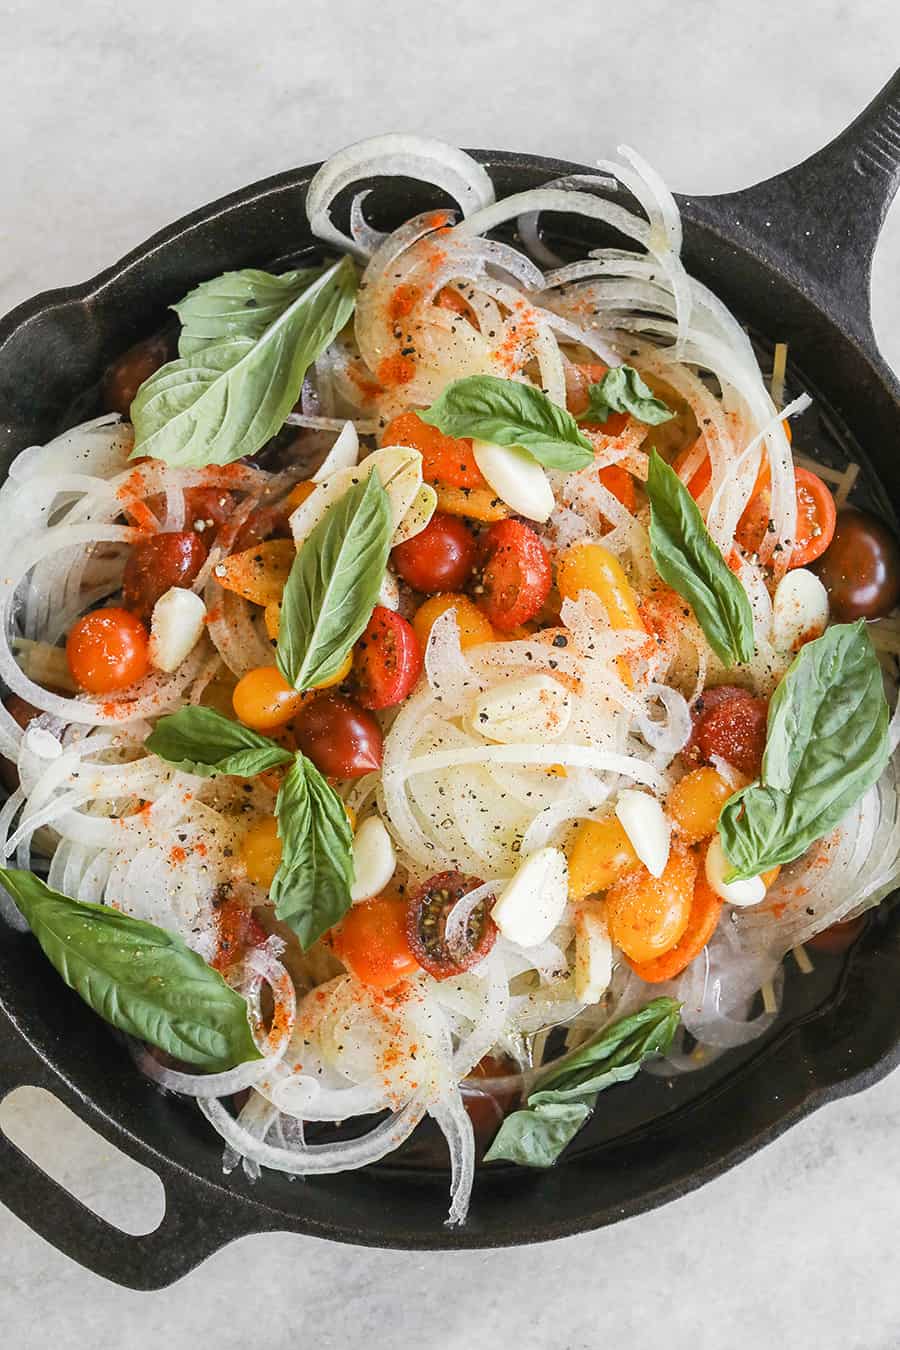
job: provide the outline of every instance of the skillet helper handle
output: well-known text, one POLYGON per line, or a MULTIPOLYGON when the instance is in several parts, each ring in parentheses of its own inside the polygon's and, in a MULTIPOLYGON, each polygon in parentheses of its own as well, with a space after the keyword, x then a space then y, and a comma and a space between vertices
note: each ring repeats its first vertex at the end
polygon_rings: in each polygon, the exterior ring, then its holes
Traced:
POLYGON ((857 118, 829 144, 793 168, 742 191, 691 201, 701 220, 708 202, 718 222, 734 239, 791 280, 822 309, 839 313, 842 325, 870 349, 876 347, 871 325, 870 292, 872 260, 885 215, 900 185, 900 69, 857 118))
MULTIPOLYGON (((168 1286, 234 1239, 269 1227, 220 1188, 204 1184, 132 1143, 117 1132, 113 1135, 116 1145, 161 1177, 165 1192, 165 1214, 159 1226, 149 1234, 133 1236, 106 1222, 53 1179, 0 1131, 0 1201, 50 1244, 95 1274, 134 1290, 154 1290, 168 1286)), ((7 1019, 0 1014, 0 1100, 18 1086, 39 1086, 51 1092, 93 1126, 82 1099, 54 1073, 7 1019)))

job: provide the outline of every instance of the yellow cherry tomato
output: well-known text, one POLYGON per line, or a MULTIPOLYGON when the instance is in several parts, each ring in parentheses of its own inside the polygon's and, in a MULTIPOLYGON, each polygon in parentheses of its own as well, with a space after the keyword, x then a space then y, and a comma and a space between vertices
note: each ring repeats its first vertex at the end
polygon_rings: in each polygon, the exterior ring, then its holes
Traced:
MULTIPOLYGON (((592 543, 576 543, 561 553, 557 566, 557 586, 563 599, 575 600, 582 590, 590 591, 601 600, 613 629, 647 631, 639 613, 634 593, 617 558, 604 546, 592 543)), ((620 677, 629 688, 633 686, 631 671, 625 658, 619 657, 615 663, 620 677)))
POLYGON ((673 788, 667 798, 666 809, 682 840, 688 844, 696 843, 712 834, 715 829, 723 806, 734 791, 731 787, 713 767, 705 766, 687 773, 673 788))
POLYGON ((617 817, 611 814, 599 820, 589 820, 581 822, 569 851, 568 870, 570 899, 579 901, 592 894, 606 890, 625 873, 635 867, 639 860, 629 839, 617 817))
POLYGON ((250 881, 268 890, 271 886, 281 861, 282 853, 282 843, 277 832, 277 823, 274 817, 267 817, 257 822, 248 829, 240 846, 240 856, 250 881))
POLYGON ((412 625, 421 650, 424 651, 434 622, 450 608, 455 608, 460 635, 460 644, 463 649, 496 640, 496 635, 489 621, 468 597, 461 594, 448 592, 428 598, 419 608, 413 618, 412 625))
POLYGON ((318 485, 309 480, 304 480, 297 483, 291 491, 287 498, 287 508, 292 512, 310 496, 318 485))
POLYGON ((274 539, 263 541, 248 549, 225 558, 215 568, 214 576, 224 588, 256 604, 266 606, 280 601, 296 552, 293 541, 288 539, 274 539))
POLYGON ((275 666, 254 668, 241 678, 234 690, 232 701, 235 714, 244 725, 261 732, 268 732, 289 722, 299 711, 306 697, 288 684, 275 666))
POLYGON ((436 487, 438 511, 488 523, 504 519, 510 515, 510 508, 488 487, 458 487, 437 483, 436 487))
POLYGON ((689 920, 697 870, 697 860, 692 851, 678 840, 673 839, 667 864, 661 876, 657 879, 642 864, 626 873, 607 891, 605 904, 610 937, 631 961, 641 963, 653 960, 675 946, 685 931, 689 920))

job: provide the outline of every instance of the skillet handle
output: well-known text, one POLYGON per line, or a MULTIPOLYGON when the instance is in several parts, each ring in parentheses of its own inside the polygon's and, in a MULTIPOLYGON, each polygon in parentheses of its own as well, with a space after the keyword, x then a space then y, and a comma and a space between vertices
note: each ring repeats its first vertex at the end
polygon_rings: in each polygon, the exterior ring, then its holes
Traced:
POLYGON ((858 117, 829 144, 793 168, 742 191, 691 200, 692 215, 708 222, 791 280, 822 309, 839 312, 841 325, 871 349, 876 346, 871 326, 870 291, 872 259, 884 218, 900 183, 900 69, 858 117))
POLYGON ((165 1189, 165 1214, 158 1228, 146 1235, 130 1236, 98 1216, 38 1166, 0 1131, 0 1201, 50 1244, 93 1273, 134 1290, 154 1290, 169 1286, 233 1239, 269 1228, 264 1219, 222 1188, 200 1182, 101 1122, 90 1119, 90 1106, 48 1067, 7 1019, 0 1014, 0 1100, 18 1085, 45 1087, 123 1151, 159 1175, 165 1189))

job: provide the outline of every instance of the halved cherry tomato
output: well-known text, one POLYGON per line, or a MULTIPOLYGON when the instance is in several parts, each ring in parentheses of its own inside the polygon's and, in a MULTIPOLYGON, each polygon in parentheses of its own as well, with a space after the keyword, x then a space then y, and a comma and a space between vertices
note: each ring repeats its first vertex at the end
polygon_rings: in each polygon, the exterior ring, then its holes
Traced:
POLYGON ((125 606, 143 619, 149 618, 157 601, 172 587, 188 588, 200 572, 207 555, 207 550, 200 535, 192 530, 154 534, 136 543, 124 568, 122 583, 122 595, 125 606))
POLYGON ((751 779, 758 777, 765 748, 768 707, 767 700, 742 694, 721 700, 705 711, 696 726, 694 737, 702 759, 708 762, 716 754, 751 779))
POLYGON ((420 606, 413 617, 413 626, 420 648, 424 653, 433 626, 437 619, 449 609, 455 609, 461 649, 466 650, 471 647, 496 640, 495 630, 479 608, 465 595, 449 592, 431 597, 420 606))
POLYGON ((433 876, 409 897, 407 904, 406 929, 409 945, 419 965, 439 981, 460 974, 482 959, 491 949, 496 939, 497 929, 489 911, 493 899, 488 895, 473 911, 466 926, 461 950, 452 950, 446 940, 446 922, 450 912, 461 898, 484 883, 480 879, 449 870, 433 876))
POLYGON ((494 627, 503 632, 509 632, 536 616, 542 608, 551 589, 552 577, 549 555, 536 533, 521 521, 509 519, 492 524, 483 538, 483 560, 481 586, 475 600, 494 627))
POLYGON ((407 904, 404 896, 386 894, 353 906, 332 933, 332 944, 334 952, 359 981, 371 987, 389 988, 406 976, 417 972, 419 966, 408 941, 406 924, 407 904))
POLYGON ((794 545, 789 564, 790 568, 804 567, 821 556, 829 546, 835 533, 837 514, 834 497, 827 486, 818 476, 803 468, 795 468, 795 476, 797 503, 797 521, 794 545))
POLYGON ((450 487, 465 488, 486 487, 486 482, 474 459, 471 439, 445 436, 436 428, 424 422, 413 412, 405 412, 392 420, 385 429, 382 438, 383 446, 401 445, 417 449, 422 455, 424 480, 429 483, 442 483, 450 487))
POLYGON ((601 484, 617 498, 627 510, 633 514, 636 508, 636 489, 634 476, 619 464, 612 464, 600 468, 599 477, 601 484))
POLYGON ((393 565, 400 577, 416 590, 428 594, 461 589, 467 580, 475 564, 477 553, 476 542, 467 524, 458 516, 437 512, 422 531, 395 547, 392 552, 393 565))
POLYGON ((146 628, 134 614, 122 608, 108 608, 94 611, 78 620, 68 634, 66 655, 73 678, 82 689, 95 694, 111 693, 125 688, 143 677, 149 666, 149 636, 146 628))
POLYGON ((709 885, 702 867, 700 867, 696 878, 687 926, 676 944, 666 952, 648 961, 642 962, 635 961, 626 956, 628 963, 639 978, 649 983, 660 983, 673 979, 681 973, 709 942, 718 924, 723 903, 709 885))
MULTIPOLYGON (((577 416, 586 410, 589 404, 589 386, 601 381, 609 368, 605 363, 597 362, 578 365, 574 369, 577 374, 570 370, 567 391, 567 409, 577 416)), ((604 423, 581 423, 588 429, 613 437, 620 435, 629 421, 628 414, 611 412, 604 423)))
POLYGON ((666 867, 660 877, 655 877, 641 864, 612 884, 606 894, 605 905, 610 937, 629 959, 641 963, 649 962, 669 951, 680 940, 688 925, 697 870, 697 860, 692 850, 673 838, 666 867))
POLYGON ((227 898, 218 905, 213 900, 217 930, 217 948, 210 963, 214 969, 222 971, 238 962, 248 950, 260 946, 267 940, 268 934, 255 917, 251 908, 237 898, 227 898))
POLYGON ((328 694, 318 696, 305 704, 294 723, 298 747, 324 775, 337 778, 357 778, 381 767, 383 749, 382 732, 375 718, 353 701, 338 695, 328 694))
POLYGON ((308 696, 289 685, 275 665, 253 668, 240 679, 234 689, 232 699, 234 713, 243 724, 256 731, 269 732, 288 723, 301 708, 308 696))
POLYGON ((416 683, 422 668, 422 656, 413 627, 406 619, 386 607, 376 606, 365 630, 355 646, 353 662, 355 688, 358 701, 365 709, 378 710, 394 706, 406 698, 416 683))

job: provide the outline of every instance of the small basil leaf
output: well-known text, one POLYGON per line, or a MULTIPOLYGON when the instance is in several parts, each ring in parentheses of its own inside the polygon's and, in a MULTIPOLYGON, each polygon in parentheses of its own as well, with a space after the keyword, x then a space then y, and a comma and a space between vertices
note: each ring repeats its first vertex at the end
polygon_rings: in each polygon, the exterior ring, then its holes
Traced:
POLYGON ((804 645, 775 692, 770 705, 761 780, 730 797, 720 816, 719 831, 724 852, 734 870, 728 879, 751 877, 798 858, 810 845, 833 829, 883 773, 890 755, 889 716, 880 666, 863 620, 853 624, 833 625, 819 638, 804 645))
POLYGON ((255 337, 240 332, 192 349, 191 353, 165 365, 141 385, 130 409, 136 437, 132 457, 147 455, 184 468, 227 463, 254 453, 279 430, 299 396, 306 371, 346 323, 354 307, 357 281, 353 264, 345 257, 303 290, 255 337))
POLYGON ((350 907, 350 889, 353 881, 352 834, 343 802, 311 762, 298 752, 279 790, 276 807, 279 836, 282 842, 282 859, 270 890, 277 917, 286 921, 297 935, 303 948, 307 949, 342 917, 350 907))
POLYGON ((252 777, 270 768, 292 761, 293 755, 268 738, 209 708, 190 706, 160 718, 144 744, 146 749, 182 770, 206 776, 218 773, 248 777, 252 777))
POLYGON ((443 434, 455 437, 470 437, 509 447, 516 446, 525 449, 544 466, 570 471, 585 467, 593 461, 593 449, 570 413, 554 404, 542 391, 530 385, 491 376, 468 376, 449 384, 430 408, 418 414, 421 420, 438 428, 443 434))
POLYGON ((261 1056, 252 1038, 245 1001, 177 935, 103 905, 78 901, 56 892, 30 872, 0 868, 0 882, 15 901, 50 962, 65 981, 102 1019, 120 1030, 157 1047, 175 1057, 209 1071, 221 1071, 261 1056))
POLYGON ((527 1099, 527 1106, 506 1118, 485 1157, 486 1161, 503 1159, 534 1167, 550 1167, 590 1115, 600 1092, 634 1077, 647 1057, 668 1053, 680 1018, 680 1003, 670 998, 657 998, 636 1013, 616 1020, 566 1060, 559 1069, 551 1070, 527 1099))
POLYGON ((749 599, 739 579, 731 572, 709 533, 693 498, 672 469, 654 450, 651 454, 647 487, 651 508, 650 544, 654 563, 659 574, 680 595, 689 602, 708 641, 720 660, 727 665, 751 660, 755 649, 752 612, 749 599))
POLYGON ((632 366, 622 365, 608 370, 601 381, 590 386, 588 407, 578 416, 577 421, 604 424, 611 412, 626 413, 645 424, 658 425, 671 419, 676 415, 662 400, 658 399, 632 366))
POLYGON ((307 268, 276 275, 252 268, 226 273, 198 286, 173 308, 180 318, 181 326, 178 348, 180 358, 190 357, 222 340, 233 337, 260 338, 268 327, 322 274, 324 268, 307 268))
POLYGON ((334 675, 365 628, 376 604, 389 552, 393 523, 389 500, 377 472, 371 472, 334 503, 305 539, 294 561, 283 593, 276 657, 277 666, 286 680, 300 691, 312 688, 334 675))

